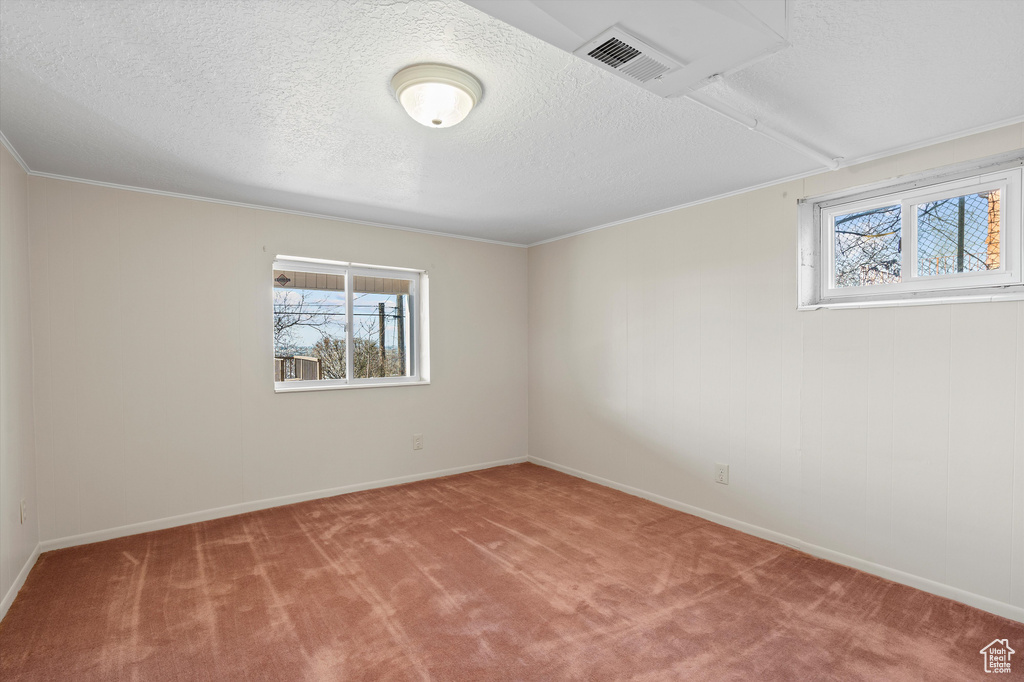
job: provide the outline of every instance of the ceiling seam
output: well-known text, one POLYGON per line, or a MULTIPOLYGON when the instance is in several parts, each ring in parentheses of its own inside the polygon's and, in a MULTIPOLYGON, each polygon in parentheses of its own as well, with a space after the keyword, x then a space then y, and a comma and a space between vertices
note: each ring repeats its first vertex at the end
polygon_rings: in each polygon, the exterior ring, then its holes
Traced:
POLYGON ((830 170, 837 170, 842 159, 822 152, 802 142, 771 127, 759 119, 748 115, 733 107, 709 96, 694 91, 687 93, 685 97, 755 132, 784 145, 830 170))

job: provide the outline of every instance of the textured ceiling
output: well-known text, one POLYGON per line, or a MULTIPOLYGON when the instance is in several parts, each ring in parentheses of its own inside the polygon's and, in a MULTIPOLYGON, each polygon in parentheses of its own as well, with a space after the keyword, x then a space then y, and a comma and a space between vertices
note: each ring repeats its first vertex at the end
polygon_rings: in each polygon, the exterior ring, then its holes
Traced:
MULTIPOLYGON (((1 0, 0 5, 0 128, 33 171, 525 244, 813 170, 815 163, 687 99, 663 99, 455 0, 347 2, 221 0, 133 2, 1 0), (390 77, 403 66, 426 61, 454 64, 478 76, 486 91, 478 108, 459 126, 441 131, 421 127, 404 113, 389 90, 390 77)), ((788 48, 701 90, 835 156, 856 159, 1024 115, 1024 1, 791 1, 788 48)))

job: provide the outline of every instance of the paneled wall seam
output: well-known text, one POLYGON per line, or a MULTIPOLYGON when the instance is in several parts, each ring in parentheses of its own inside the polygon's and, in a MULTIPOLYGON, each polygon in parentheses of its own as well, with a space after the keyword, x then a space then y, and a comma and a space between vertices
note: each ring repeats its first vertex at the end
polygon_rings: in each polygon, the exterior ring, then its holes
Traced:
MULTIPOLYGON (((1020 423, 1015 418, 1014 425, 1013 448, 1011 455, 1011 470, 1010 474, 1011 488, 1011 506, 1010 533, 1007 539, 1011 551, 1010 590, 1010 600, 1012 604, 1017 588, 1017 582, 1024 578, 1024 572, 1019 565, 1024 561, 1024 557, 1020 556, 1018 547, 1014 540, 1017 536, 1017 532, 1024 532, 1024 529, 1016 531, 1017 516, 1015 512, 1016 508, 1023 500, 1016 499, 1020 492, 1017 488, 1016 484, 1018 473, 1018 453, 1024 451, 1021 440, 1024 436, 1020 423)), ((1024 302, 1017 304, 1017 321, 1015 333, 1015 346, 1018 350, 1014 355, 1015 401, 1013 413, 1015 417, 1021 412, 1022 404, 1024 397, 1019 389, 1021 383, 1020 379, 1022 368, 1020 364, 1022 338, 1021 331, 1024 326, 1024 302)))
MULTIPOLYGON (((44 248, 45 280, 43 304, 49 306, 54 284, 52 275, 53 265, 51 258, 50 242, 52 230, 48 224, 40 227, 44 248)), ((52 415, 47 421, 50 427, 46 430, 49 441, 48 457, 49 461, 51 492, 51 501, 56 501, 58 497, 56 454, 52 415)), ((54 390, 54 373, 50 362, 45 363, 46 375, 42 380, 48 385, 45 401, 48 415, 52 414, 54 390)), ((53 317, 45 314, 46 340, 52 351, 53 333, 53 317)), ((57 534, 57 524, 56 509, 46 510, 50 515, 53 526, 50 530, 57 534)), ((41 180, 35 187, 41 188, 47 180, 41 180)))
MULTIPOLYGON (((246 479, 245 469, 247 464, 245 437, 245 407, 241 400, 238 400, 238 450, 241 455, 238 477, 240 503, 246 500, 245 488, 244 484, 246 479)), ((237 307, 235 319, 235 325, 237 334, 238 348, 241 349, 245 347, 244 333, 240 311, 243 304, 241 287, 237 287, 236 293, 237 297, 237 307)), ((240 353, 235 362, 237 375, 238 386, 243 386, 243 367, 242 354, 240 353)), ((230 214, 232 221, 232 228, 245 235, 238 222, 238 209, 232 207, 230 214)), ((250 236, 245 243, 254 244, 255 240, 250 236)))
MULTIPOLYGON (((36 529, 36 536, 37 540, 42 537, 41 508, 39 491, 41 478, 39 473, 38 450, 36 446, 35 437, 37 428, 35 394, 33 389, 31 399, 27 401, 32 417, 32 429, 30 433, 30 438, 32 446, 32 465, 34 476, 31 510, 32 516, 32 522, 36 529)), ((36 349, 33 336, 35 328, 34 319, 36 313, 32 308, 32 272, 29 268, 27 280, 26 292, 29 302, 29 315, 28 326, 30 357, 30 386, 34 388, 35 382, 36 358, 36 349)), ((25 206, 28 263, 31 268, 34 239, 32 225, 31 178, 28 174, 26 169, 25 194, 24 198, 25 206)), ((20 164, 25 168, 22 160, 16 155, 20 164)))
MULTIPOLYGON (((891 552, 895 537, 895 532, 893 526, 895 515, 891 513, 892 505, 895 498, 895 475, 894 466, 890 466, 889 477, 890 488, 889 493, 890 506, 889 523, 889 535, 887 545, 889 552, 887 559, 891 562, 893 558, 891 552)), ((892 400, 891 405, 895 407, 897 398, 896 365, 898 333, 899 326, 897 316, 899 309, 894 312, 893 329, 892 378, 892 400)), ((891 465, 895 465, 896 453, 896 431, 895 424, 896 420, 894 410, 890 410, 892 415, 893 427, 890 437, 891 457, 891 465)))
POLYGON ((951 471, 950 462, 952 455, 952 430, 951 426, 952 416, 952 397, 954 385, 953 380, 954 363, 953 352, 953 306, 949 305, 948 310, 950 338, 947 369, 950 399, 947 403, 946 434, 946 492, 945 507, 943 569, 943 582, 948 582, 950 543, 949 533, 950 525, 949 520, 951 484, 950 475, 951 471))
MULTIPOLYGON (((122 366, 119 371, 119 385, 121 398, 120 407, 120 430, 118 439, 121 452, 121 471, 125 473, 128 469, 128 451, 125 443, 126 431, 126 414, 124 396, 126 387, 124 370, 122 366)), ((117 261, 118 274, 120 281, 125 281, 123 270, 123 245, 124 215, 123 204, 120 196, 115 196, 115 212, 117 243, 117 261)), ((128 523, 129 511, 128 490, 126 485, 122 485, 122 523, 128 523)), ((119 338, 124 338, 124 323, 123 318, 119 317, 119 338)), ((124 309, 124 292, 120 288, 118 294, 119 306, 124 309)))

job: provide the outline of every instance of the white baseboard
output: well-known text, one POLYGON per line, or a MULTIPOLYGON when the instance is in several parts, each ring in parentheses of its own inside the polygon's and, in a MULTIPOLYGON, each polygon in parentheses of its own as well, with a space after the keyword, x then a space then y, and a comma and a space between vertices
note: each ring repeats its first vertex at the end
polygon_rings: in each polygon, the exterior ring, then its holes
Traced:
POLYGON ((896 569, 832 550, 774 531, 681 502, 656 494, 537 457, 531 455, 527 458, 530 462, 661 504, 767 540, 788 546, 818 557, 947 598, 1017 621, 1024 622, 1024 608, 1002 602, 896 569))
POLYGON ((24 584, 31 570, 35 564, 41 552, 41 546, 37 543, 33 551, 17 576, 14 582, 0 603, 0 622, 5 617, 8 611, 19 591, 24 584))
POLYGON ((280 506, 354 492, 390 486, 528 461, 525 456, 391 478, 310 492, 253 501, 170 517, 43 541, 36 553, 86 544, 230 516, 280 506))

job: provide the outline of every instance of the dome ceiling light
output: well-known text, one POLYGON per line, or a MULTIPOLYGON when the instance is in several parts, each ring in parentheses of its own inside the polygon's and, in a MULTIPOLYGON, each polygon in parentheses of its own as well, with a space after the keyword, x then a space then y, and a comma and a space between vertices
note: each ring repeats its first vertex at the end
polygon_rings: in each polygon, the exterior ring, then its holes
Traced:
POLYGON ((399 101, 412 118, 423 125, 434 128, 444 128, 456 125, 466 117, 482 96, 482 87, 478 80, 467 72, 453 67, 437 64, 418 64, 400 70, 392 79, 391 85, 399 101))

